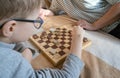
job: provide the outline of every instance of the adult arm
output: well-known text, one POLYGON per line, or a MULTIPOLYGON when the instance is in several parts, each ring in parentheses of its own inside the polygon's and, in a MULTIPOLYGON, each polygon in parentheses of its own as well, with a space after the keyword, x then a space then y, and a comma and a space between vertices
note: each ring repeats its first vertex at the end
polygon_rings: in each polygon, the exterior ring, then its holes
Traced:
POLYGON ((103 15, 103 16, 92 24, 91 24, 84 20, 80 20, 76 23, 78 24, 82 27, 88 30, 97 30, 109 25, 120 19, 120 2, 115 4, 103 15))

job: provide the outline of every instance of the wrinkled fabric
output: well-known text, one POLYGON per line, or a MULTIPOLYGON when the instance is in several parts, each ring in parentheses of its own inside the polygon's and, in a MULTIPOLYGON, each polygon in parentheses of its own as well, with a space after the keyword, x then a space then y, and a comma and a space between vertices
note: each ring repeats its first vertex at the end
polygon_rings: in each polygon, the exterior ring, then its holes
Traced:
POLYGON ((15 47, 15 44, 8 44, 1 42, 0 43, 0 64, 1 62, 0 67, 0 78, 78 78, 84 65, 82 61, 76 56, 72 54, 69 55, 66 60, 64 64, 62 69, 61 70, 57 69, 50 69, 50 68, 38 70, 33 70, 32 65, 31 67, 31 63, 30 65, 29 62, 25 59, 23 57, 20 53, 12 49, 15 47))

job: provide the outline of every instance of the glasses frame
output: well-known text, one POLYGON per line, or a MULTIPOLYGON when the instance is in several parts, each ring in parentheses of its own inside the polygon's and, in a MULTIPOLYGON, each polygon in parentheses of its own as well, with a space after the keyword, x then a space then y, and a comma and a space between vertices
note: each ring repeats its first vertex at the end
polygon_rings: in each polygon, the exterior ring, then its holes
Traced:
POLYGON ((7 21, 0 25, 0 30, 4 25, 4 24, 8 22, 9 21, 13 20, 23 22, 29 22, 33 23, 35 28, 38 29, 41 27, 44 22, 42 18, 39 17, 38 19, 40 20, 36 20, 24 19, 14 18, 7 21), (37 25, 34 23, 40 23, 40 25, 38 27, 34 25, 37 25))

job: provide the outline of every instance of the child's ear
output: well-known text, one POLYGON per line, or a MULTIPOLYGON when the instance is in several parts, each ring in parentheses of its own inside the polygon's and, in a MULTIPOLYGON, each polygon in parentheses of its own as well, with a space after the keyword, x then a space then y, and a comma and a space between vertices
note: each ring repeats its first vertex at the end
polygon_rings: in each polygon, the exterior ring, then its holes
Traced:
POLYGON ((2 29, 2 32, 5 37, 11 37, 12 35, 15 30, 16 26, 16 21, 12 20, 13 21, 9 21, 5 24, 4 25, 2 29))

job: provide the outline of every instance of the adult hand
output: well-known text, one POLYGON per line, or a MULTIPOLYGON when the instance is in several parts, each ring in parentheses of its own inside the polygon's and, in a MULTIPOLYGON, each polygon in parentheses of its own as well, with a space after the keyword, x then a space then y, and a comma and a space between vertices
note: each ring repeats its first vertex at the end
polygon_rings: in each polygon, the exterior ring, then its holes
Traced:
POLYGON ((98 29, 94 26, 93 25, 93 24, 87 22, 87 21, 80 19, 77 23, 77 25, 87 30, 96 30, 98 29))

